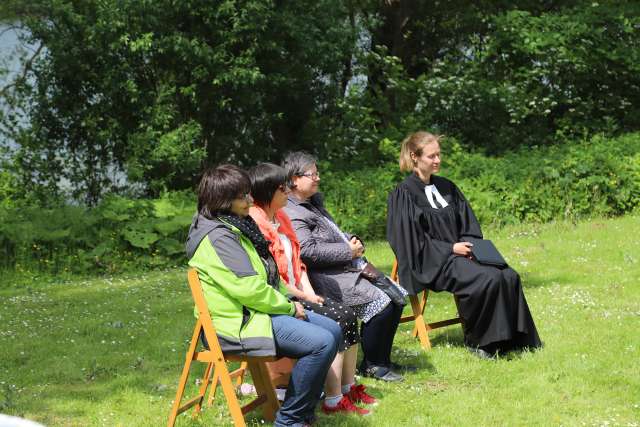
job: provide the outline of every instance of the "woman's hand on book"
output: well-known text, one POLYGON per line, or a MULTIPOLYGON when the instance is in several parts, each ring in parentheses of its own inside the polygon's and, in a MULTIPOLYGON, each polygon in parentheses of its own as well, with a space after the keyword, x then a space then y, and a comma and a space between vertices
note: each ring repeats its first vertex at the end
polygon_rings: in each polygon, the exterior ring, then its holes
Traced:
POLYGON ((471 252, 471 248, 473 244, 469 242, 458 242, 453 245, 453 253, 457 255, 468 257, 471 257, 472 253, 471 252))

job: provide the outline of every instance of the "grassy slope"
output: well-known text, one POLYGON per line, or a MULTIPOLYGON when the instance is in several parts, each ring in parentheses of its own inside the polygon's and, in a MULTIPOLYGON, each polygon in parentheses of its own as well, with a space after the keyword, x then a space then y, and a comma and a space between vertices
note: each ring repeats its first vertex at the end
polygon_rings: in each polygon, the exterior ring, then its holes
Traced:
MULTIPOLYGON (((635 236, 640 228, 640 216, 600 220, 574 225, 563 223, 540 226, 523 226, 487 233, 523 277, 527 298, 546 348, 538 353, 526 353, 491 362, 478 360, 464 350, 459 326, 448 327, 433 334, 434 349, 426 354, 410 336, 410 325, 401 325, 394 350, 396 361, 417 365, 421 369, 407 376, 405 383, 391 385, 365 380, 372 393, 382 398, 373 415, 362 420, 354 417, 321 417, 320 425, 621 425, 640 425, 640 284, 640 244, 635 236)), ((193 325, 192 306, 182 269, 135 276, 78 280, 63 282, 43 278, 21 286, 5 282, 0 294, 0 412, 23 416, 51 425, 135 425, 156 426, 165 424, 193 325)), ((178 425, 224 425, 227 419, 219 400, 196 421, 180 416, 178 425)), ((430 295, 432 320, 456 312, 449 294, 430 295)), ((387 272, 391 269, 392 255, 385 243, 368 245, 368 257, 387 272)), ((250 418, 253 424, 261 423, 255 411, 250 418)))

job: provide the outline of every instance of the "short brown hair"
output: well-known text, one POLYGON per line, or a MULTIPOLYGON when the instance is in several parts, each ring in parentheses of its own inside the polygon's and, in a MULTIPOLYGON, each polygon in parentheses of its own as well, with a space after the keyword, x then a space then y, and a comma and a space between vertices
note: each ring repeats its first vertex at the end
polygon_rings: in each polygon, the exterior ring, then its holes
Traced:
POLYGON ((423 131, 419 131, 411 134, 403 140, 401 147, 399 162, 400 170, 404 172, 408 172, 413 171, 414 165, 411 155, 412 151, 416 156, 420 156, 425 145, 435 142, 439 144, 443 136, 441 135, 435 135, 429 132, 423 131))
POLYGON ((200 181, 198 188, 198 212, 206 218, 211 219, 220 213, 226 213, 230 212, 232 201, 250 192, 251 184, 249 177, 245 171, 234 165, 228 164, 223 164, 205 171, 200 181))

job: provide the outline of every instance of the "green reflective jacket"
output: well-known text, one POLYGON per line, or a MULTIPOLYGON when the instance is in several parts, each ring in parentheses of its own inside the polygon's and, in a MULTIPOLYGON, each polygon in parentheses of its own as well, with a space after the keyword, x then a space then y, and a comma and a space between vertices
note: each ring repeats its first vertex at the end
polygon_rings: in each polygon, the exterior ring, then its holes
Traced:
POLYGON ((191 226, 187 243, 188 264, 197 269, 207 303, 223 352, 262 356, 276 355, 270 315, 281 314, 292 315, 296 312, 294 305, 285 295, 287 290, 281 281, 279 291, 270 286, 267 281, 267 273, 258 253, 250 240, 235 227, 217 220, 209 220, 201 216, 196 216, 191 226))

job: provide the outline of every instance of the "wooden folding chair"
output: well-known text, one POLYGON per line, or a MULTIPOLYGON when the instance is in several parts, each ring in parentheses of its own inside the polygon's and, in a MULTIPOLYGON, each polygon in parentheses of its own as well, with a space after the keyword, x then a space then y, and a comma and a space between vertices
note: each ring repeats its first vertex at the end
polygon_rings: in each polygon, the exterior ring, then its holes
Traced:
MULTIPOLYGON (((428 335, 430 331, 447 326, 459 323, 462 324, 461 316, 445 320, 429 323, 425 322, 424 315, 429 291, 426 288, 422 293, 420 300, 418 295, 410 295, 409 297, 413 314, 401 317, 400 323, 416 321, 412 333, 412 337, 418 337, 423 348, 426 350, 431 350, 431 343, 428 335)), ((396 258, 393 265, 391 275, 391 279, 395 281, 399 284, 398 277, 398 263, 396 258)), ((457 308, 458 302, 457 298, 454 294, 454 298, 457 308)))
POLYGON ((213 371, 213 381, 220 382, 225 398, 235 426, 245 427, 244 414, 262 405, 263 417, 269 421, 274 421, 279 405, 265 363, 279 360, 279 357, 254 357, 223 354, 216 333, 203 293, 196 269, 190 269, 188 273, 188 281, 199 315, 196 322, 176 395, 169 418, 168 427, 174 426, 177 415, 195 406, 194 418, 200 413, 206 391, 211 382, 211 376, 213 371), (242 366, 233 373, 233 377, 240 377, 239 382, 241 382, 245 369, 249 368, 258 397, 244 406, 240 406, 232 381, 232 376, 227 367, 226 361, 240 361, 242 366), (207 364, 201 385, 197 396, 180 405, 193 361, 203 362, 207 364), (209 345, 209 350, 197 351, 199 339, 202 330, 209 345))

